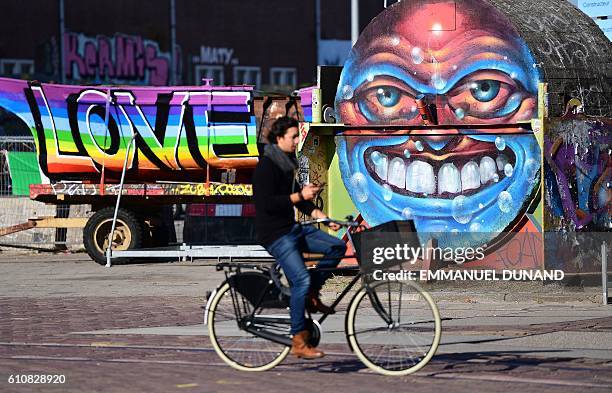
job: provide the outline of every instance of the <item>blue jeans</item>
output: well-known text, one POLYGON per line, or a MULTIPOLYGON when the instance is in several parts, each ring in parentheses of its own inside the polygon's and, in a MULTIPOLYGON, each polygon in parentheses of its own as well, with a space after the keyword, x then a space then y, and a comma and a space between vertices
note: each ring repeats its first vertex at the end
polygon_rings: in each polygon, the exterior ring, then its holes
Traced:
POLYGON ((302 226, 296 223, 289 233, 281 237, 265 248, 273 256, 280 265, 290 284, 291 290, 290 306, 291 328, 291 334, 295 334, 305 329, 305 300, 310 288, 316 291, 321 289, 325 281, 332 274, 329 272, 323 272, 312 269, 310 275, 305 267, 302 252, 324 254, 317 267, 330 268, 336 267, 346 251, 346 245, 342 240, 327 234, 311 226, 302 226))

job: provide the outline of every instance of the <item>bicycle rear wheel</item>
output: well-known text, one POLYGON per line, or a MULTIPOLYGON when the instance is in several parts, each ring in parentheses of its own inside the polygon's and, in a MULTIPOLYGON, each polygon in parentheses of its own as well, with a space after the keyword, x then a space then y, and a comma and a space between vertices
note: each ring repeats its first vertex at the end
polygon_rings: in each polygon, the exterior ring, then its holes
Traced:
MULTIPOLYGON (((219 357, 230 366, 241 371, 266 371, 281 363, 290 351, 290 347, 257 336, 239 327, 237 317, 232 299, 232 292, 235 296, 235 301, 243 315, 250 315, 253 310, 253 306, 240 292, 231 290, 229 284, 225 282, 216 293, 209 306, 207 318, 209 335, 213 346, 219 357)), ((268 330, 273 329, 275 333, 289 336, 290 318, 287 310, 280 308, 262 308, 257 310, 256 315, 259 320, 265 320, 270 319, 284 321, 275 325, 265 325, 268 330)))
POLYGON ((382 281, 370 285, 369 290, 364 287, 360 289, 350 303, 347 315, 347 336, 350 346, 364 364, 372 370, 387 375, 406 375, 414 372, 426 365, 436 352, 441 337, 441 321, 437 307, 430 295, 417 284, 410 281, 382 281))

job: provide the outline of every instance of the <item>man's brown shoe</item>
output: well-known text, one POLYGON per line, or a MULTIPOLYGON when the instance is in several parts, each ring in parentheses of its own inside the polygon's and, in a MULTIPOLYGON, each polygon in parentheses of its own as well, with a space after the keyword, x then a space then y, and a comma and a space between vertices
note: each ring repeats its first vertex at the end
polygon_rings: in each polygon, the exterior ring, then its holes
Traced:
POLYGON ((325 314, 335 314, 335 310, 333 308, 326 305, 321 301, 319 293, 311 290, 308 294, 306 301, 306 308, 309 313, 315 313, 319 312, 325 314))
POLYGON ((308 343, 309 331, 303 330, 293 336, 292 341, 292 346, 290 352, 299 358, 308 359, 316 359, 324 357, 324 353, 312 347, 308 343))

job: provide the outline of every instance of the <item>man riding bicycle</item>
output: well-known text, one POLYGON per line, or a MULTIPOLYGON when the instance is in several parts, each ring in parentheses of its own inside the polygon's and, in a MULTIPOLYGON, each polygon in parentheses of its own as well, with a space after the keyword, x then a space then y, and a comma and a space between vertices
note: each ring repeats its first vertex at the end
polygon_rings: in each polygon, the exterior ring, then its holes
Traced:
MULTIPOLYGON (((329 273, 313 270, 310 275, 305 267, 302 252, 324 254, 317 267, 322 268, 334 268, 346 251, 346 245, 342 240, 327 234, 311 226, 300 226, 295 219, 295 208, 315 219, 328 218, 325 214, 311 202, 321 190, 319 185, 307 184, 301 187, 296 180, 295 174, 298 165, 295 153, 299 138, 298 123, 294 118, 280 117, 274 122, 268 135, 269 144, 265 146, 263 155, 258 162, 253 179, 253 188, 256 211, 256 218, 255 222, 258 240, 277 261, 282 268, 291 286, 290 310, 292 342, 291 353, 301 358, 312 359, 323 357, 324 353, 308 344, 309 333, 305 325, 305 309, 312 313, 316 312, 333 313, 334 311, 320 301, 320 291, 329 273)), ((330 222, 329 227, 333 230, 338 230, 341 226, 330 222)))

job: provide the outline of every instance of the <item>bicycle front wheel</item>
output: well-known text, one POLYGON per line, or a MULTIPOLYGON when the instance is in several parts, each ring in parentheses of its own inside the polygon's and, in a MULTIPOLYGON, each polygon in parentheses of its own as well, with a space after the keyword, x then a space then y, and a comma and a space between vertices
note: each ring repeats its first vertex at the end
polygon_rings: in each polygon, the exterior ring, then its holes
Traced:
MULTIPOLYGON (((242 315, 248 315, 252 313, 252 305, 246 298, 237 291, 232 291, 229 284, 225 282, 216 293, 210 304, 207 317, 210 340, 216 352, 221 359, 230 366, 241 371, 266 371, 281 363, 290 351, 290 347, 259 337, 240 328, 238 324, 234 301, 240 309, 242 315), (232 293, 235 297, 233 302, 232 293)), ((289 334, 290 320, 287 310, 278 308, 261 308, 256 311, 256 315, 262 319, 269 317, 278 320, 288 319, 286 323, 281 323, 277 326, 279 334, 289 334)))
POLYGON ((416 283, 411 281, 381 281, 362 288, 351 301, 347 315, 347 338, 352 349, 363 363, 371 369, 385 375, 406 375, 414 372, 426 365, 436 352, 441 337, 441 322, 438 309, 431 296, 416 283))

